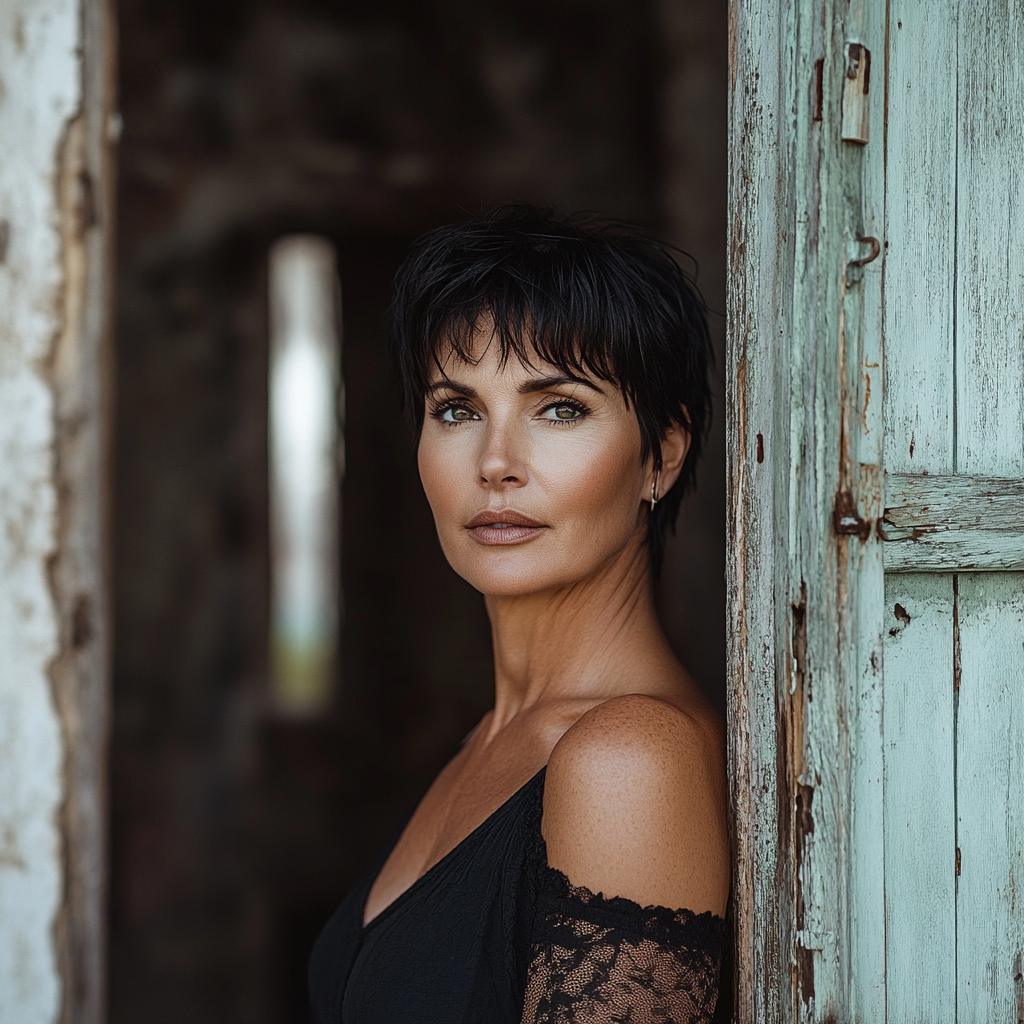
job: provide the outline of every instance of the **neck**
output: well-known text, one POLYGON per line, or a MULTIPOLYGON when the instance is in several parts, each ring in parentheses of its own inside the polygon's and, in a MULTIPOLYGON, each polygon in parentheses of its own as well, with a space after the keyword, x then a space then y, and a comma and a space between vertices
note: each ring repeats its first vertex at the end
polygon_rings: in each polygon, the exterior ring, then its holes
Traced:
POLYGON ((495 662, 496 695, 492 729, 500 730, 522 709, 544 699, 604 699, 638 690, 668 672, 673 677, 682 672, 664 637, 654 606, 647 551, 642 543, 631 544, 591 577, 557 590, 512 597, 487 596, 486 603, 491 623, 495 662))

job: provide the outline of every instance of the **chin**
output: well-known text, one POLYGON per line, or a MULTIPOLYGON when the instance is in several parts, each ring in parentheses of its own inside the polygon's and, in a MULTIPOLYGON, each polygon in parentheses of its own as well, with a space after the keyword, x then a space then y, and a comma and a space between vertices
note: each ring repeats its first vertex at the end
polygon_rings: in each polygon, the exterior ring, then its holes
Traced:
POLYGON ((535 541, 525 545, 515 545, 505 549, 483 548, 470 541, 472 548, 467 549, 459 545, 459 550, 444 549, 446 556, 453 569, 472 586, 486 596, 501 597, 517 597, 566 588, 582 581, 596 572, 605 559, 588 558, 585 565, 566 554, 546 550, 535 541))

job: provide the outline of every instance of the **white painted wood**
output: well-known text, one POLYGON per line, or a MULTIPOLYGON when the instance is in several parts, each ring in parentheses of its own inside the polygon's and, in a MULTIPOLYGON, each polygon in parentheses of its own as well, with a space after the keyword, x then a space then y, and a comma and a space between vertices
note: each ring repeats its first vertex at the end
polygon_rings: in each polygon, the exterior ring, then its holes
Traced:
POLYGON ((953 406, 953 283, 955 247, 956 115, 956 17, 951 0, 891 0, 889 7, 889 40, 885 262, 885 467, 889 473, 951 473, 954 468, 953 406))
MULTIPOLYGON (((886 510, 878 529, 884 540, 885 567, 889 571, 1019 570, 1024 569, 1024 479, 978 478, 963 476, 919 476, 889 474, 886 479, 886 510)), ((997 447, 1002 439, 994 439, 997 447)))
POLYGON ((957 779, 958 843, 961 853, 957 903, 957 1001, 959 1020, 967 1024, 1001 1024, 1020 1021, 1024 1015, 1024 834, 1024 574, 960 574, 959 579, 959 625, 961 668, 957 715, 957 779))
POLYGON ((956 311, 957 473, 1024 478, 1024 120, 1020 117, 1024 104, 1024 9, 1018 0, 959 3, 959 124, 956 311))
POLYGON ((109 293, 110 156, 106 125, 114 86, 109 10, 97 0, 6 0, 0 3, 0 323, 0 1021, 16 1024, 99 1024, 103 1017, 104 742, 106 727, 106 626, 104 521, 107 297, 109 293))
POLYGON ((954 763, 953 614, 952 577, 908 574, 887 577, 885 592, 887 631, 885 646, 885 850, 887 981, 888 1024, 941 1024, 955 1020, 956 952, 954 763))
POLYGON ((52 932, 62 900, 61 840, 58 817, 63 794, 62 763, 64 750, 47 667, 59 650, 59 624, 45 564, 56 541, 57 498, 52 470, 54 396, 41 372, 59 328, 61 261, 58 202, 51 182, 57 170, 58 146, 79 101, 76 5, 57 2, 0 5, 0 57, 5 95, 0 107, 0 138, 17 141, 20 159, 0 161, 0 213, 8 239, 0 284, 0 516, 0 773, 0 1019, 35 1024, 57 1020, 63 996, 52 932))

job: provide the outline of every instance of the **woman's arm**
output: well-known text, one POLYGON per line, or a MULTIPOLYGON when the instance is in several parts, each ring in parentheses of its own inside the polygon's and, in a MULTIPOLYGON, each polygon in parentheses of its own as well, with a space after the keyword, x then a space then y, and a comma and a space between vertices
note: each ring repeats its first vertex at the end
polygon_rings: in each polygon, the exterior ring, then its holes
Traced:
POLYGON ((721 742, 712 724, 702 725, 662 700, 636 695, 613 699, 588 713, 561 738, 550 759, 545 784, 543 823, 549 861, 541 871, 522 1018, 523 1024, 608 1024, 628 1020, 634 1024, 709 1024, 717 1000, 730 872, 725 819, 725 786, 721 742))

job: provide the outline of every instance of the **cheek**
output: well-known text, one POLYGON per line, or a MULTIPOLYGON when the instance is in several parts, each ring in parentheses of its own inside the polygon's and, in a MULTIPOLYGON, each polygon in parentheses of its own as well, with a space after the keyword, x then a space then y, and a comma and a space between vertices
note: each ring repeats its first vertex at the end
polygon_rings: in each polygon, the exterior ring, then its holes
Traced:
POLYGON ((422 437, 417 450, 417 458, 420 477, 424 492, 433 512, 438 530, 443 531, 444 525, 460 512, 460 495, 467 487, 465 467, 465 453, 458 450, 458 446, 438 444, 428 437, 422 437))
POLYGON ((639 438, 624 431, 583 436, 573 443, 558 445, 538 455, 536 470, 543 479, 545 492, 556 507, 555 511, 564 524, 592 534, 599 530, 601 534, 631 532, 635 526, 642 469, 639 451, 639 438))

